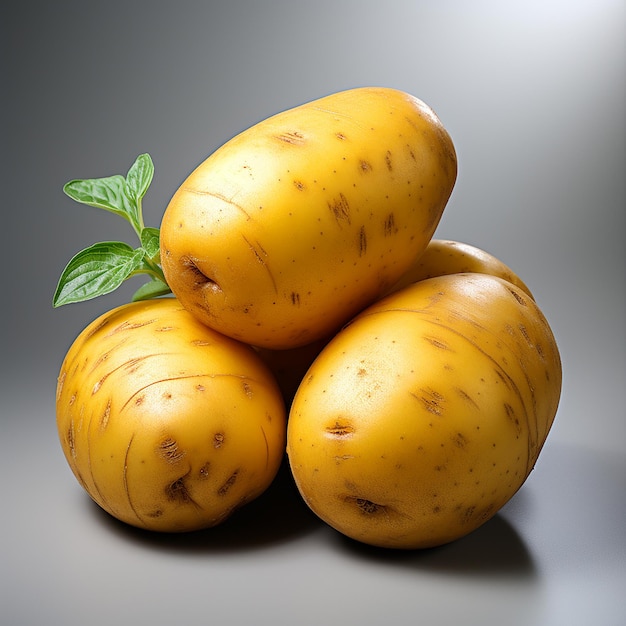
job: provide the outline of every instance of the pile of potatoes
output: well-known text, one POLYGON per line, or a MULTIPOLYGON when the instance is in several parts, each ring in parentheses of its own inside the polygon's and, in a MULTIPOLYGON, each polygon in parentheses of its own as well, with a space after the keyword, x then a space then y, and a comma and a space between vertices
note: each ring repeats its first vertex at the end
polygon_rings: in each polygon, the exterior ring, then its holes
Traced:
POLYGON ((161 532, 193 531, 222 523, 237 509, 262 494, 273 481, 285 456, 301 497, 318 517, 346 536, 371 545, 404 549, 436 546, 463 537, 492 517, 520 488, 534 466, 555 417, 561 390, 561 363, 553 333, 527 286, 501 260, 465 243, 432 239, 457 178, 455 147, 440 120, 426 104, 405 92, 386 88, 357 88, 333 94, 268 118, 231 139, 196 168, 175 193, 165 211, 160 230, 160 261, 173 296, 126 304, 104 314, 82 331, 67 353, 59 374, 56 400, 58 432, 67 461, 80 484, 105 511, 130 525, 161 532))

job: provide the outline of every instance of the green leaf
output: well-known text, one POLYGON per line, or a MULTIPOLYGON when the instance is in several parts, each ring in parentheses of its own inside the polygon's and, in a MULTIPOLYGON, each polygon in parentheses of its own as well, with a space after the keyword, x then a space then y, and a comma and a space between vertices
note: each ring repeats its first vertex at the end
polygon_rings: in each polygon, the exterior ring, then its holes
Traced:
POLYGON ((160 233, 158 228, 146 227, 141 230, 141 243, 148 257, 153 261, 158 262, 160 253, 160 233))
POLYGON ((63 271, 53 298, 53 306, 56 307, 71 303, 79 302, 112 292, 140 266, 146 253, 142 248, 134 249, 124 242, 101 242, 93 245, 81 251, 74 256, 63 271))
POLYGON ((123 176, 118 175, 93 179, 79 179, 70 181, 64 185, 63 190, 69 197, 80 203, 112 212, 123 217, 132 223, 136 212, 126 192, 126 182, 123 176))
POLYGON ((153 279, 141 286, 134 294, 132 300, 135 301, 144 300, 166 295, 171 293, 169 286, 165 283, 158 279, 153 279))
POLYGON ((126 177, 127 191, 130 198, 136 203, 142 199, 146 193, 152 181, 154 173, 154 166, 150 155, 146 153, 138 156, 134 163, 129 170, 126 177))

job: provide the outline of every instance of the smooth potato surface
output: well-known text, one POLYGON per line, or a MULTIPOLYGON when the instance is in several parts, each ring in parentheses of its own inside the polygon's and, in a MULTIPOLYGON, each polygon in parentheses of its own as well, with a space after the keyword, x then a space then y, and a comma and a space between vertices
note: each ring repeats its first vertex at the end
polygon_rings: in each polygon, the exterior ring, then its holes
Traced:
POLYGON ((457 170, 456 154, 450 136, 432 110, 417 98, 397 90, 382 88, 360 88, 337 93, 275 115, 240 133, 213 153, 191 173, 171 199, 161 223, 161 256, 164 273, 174 294, 200 320, 223 333, 253 345, 273 349, 288 349, 308 344, 334 333, 343 323, 386 291, 424 250, 434 232, 454 186, 457 170))
POLYGON ((202 325, 173 298, 124 305, 103 315, 83 330, 69 349, 59 373, 56 403, 58 433, 65 456, 78 481, 98 504, 116 518, 135 526, 156 531, 179 532, 214 526, 226 519, 234 510, 260 495, 270 485, 283 459, 286 423, 285 407, 277 383, 257 354, 250 348, 202 325))
POLYGON ((305 501, 318 516, 343 534, 365 543, 389 548, 423 548, 443 544, 464 536, 491 518, 518 490, 534 466, 555 416, 561 390, 561 366, 558 350, 548 323, 534 301, 517 287, 495 276, 478 274, 455 274, 416 282, 370 306, 328 343, 309 369, 294 399, 288 421, 287 452, 294 479, 305 501))
POLYGON ((456 273, 483 273, 498 276, 517 286, 531 297, 533 297, 529 288, 516 272, 502 261, 493 255, 475 246, 462 242, 452 240, 432 239, 423 253, 393 287, 389 290, 389 294, 415 282, 429 278, 456 273))

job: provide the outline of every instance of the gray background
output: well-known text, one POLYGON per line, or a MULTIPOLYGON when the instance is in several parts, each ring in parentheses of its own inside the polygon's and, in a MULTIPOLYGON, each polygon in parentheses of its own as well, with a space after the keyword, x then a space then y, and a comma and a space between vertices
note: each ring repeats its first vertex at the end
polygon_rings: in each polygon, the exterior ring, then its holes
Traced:
POLYGON ((2 4, 2 262, 3 274, 1 390, 2 476, 0 624, 30 624, 379 624, 612 624, 626 624, 625 518, 625 209, 624 2, 617 0, 437 1, 245 1, 9 2, 2 4), (129 299, 138 282, 102 299, 52 310, 51 299, 60 272, 73 253, 98 239, 134 240, 129 227, 113 215, 75 204, 61 193, 68 179, 125 173, 138 153, 151 153, 157 173, 143 205, 147 224, 157 226, 170 196, 194 166, 234 134, 273 113, 338 90, 371 83, 407 90, 431 104, 451 133, 459 156, 459 179, 436 236, 469 242, 490 251, 516 270, 533 291, 555 332, 565 366, 563 394, 557 420, 534 473, 505 509, 476 533, 443 549, 392 555, 349 543, 308 514, 285 476, 260 500, 220 529, 187 537, 150 536, 124 527, 100 512, 78 486, 62 458, 54 423, 54 391, 58 367, 73 338, 95 316, 129 299))

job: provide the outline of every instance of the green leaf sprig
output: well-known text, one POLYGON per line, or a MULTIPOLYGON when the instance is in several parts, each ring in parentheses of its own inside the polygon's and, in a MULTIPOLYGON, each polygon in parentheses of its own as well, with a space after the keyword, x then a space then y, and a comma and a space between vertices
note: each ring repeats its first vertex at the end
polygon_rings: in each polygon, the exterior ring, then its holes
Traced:
POLYGON ((96 243, 77 253, 69 262, 61 274, 53 299, 53 307, 84 301, 112 292, 130 277, 140 274, 146 274, 151 278, 133 294, 133 301, 149 299, 171 293, 160 264, 159 229, 143 226, 142 201, 153 179, 154 167, 151 157, 146 153, 138 156, 125 177, 121 175, 92 179, 72 180, 64 185, 63 190, 69 197, 80 203, 112 212, 128 220, 140 241, 140 247, 134 248, 124 242, 110 241, 96 243))

